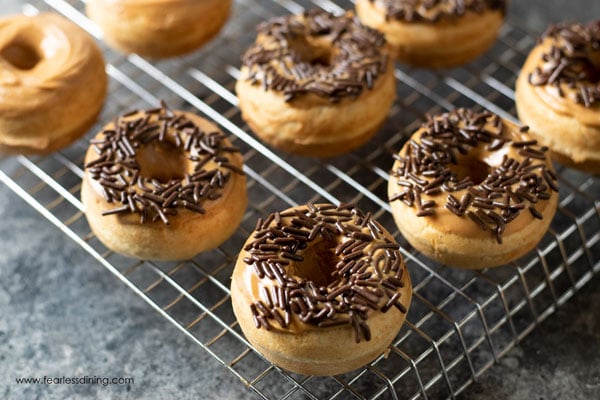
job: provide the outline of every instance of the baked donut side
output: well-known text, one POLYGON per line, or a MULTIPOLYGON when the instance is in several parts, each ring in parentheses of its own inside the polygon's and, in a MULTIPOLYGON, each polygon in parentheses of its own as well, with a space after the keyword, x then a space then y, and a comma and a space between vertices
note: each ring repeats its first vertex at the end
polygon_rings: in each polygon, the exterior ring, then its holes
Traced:
POLYGON ((125 114, 106 126, 92 141, 85 158, 85 174, 82 185, 81 194, 86 216, 92 230, 103 244, 113 251, 135 258, 158 260, 177 260, 188 259, 201 252, 215 248, 231 236, 241 221, 247 205, 246 180, 242 170, 242 158, 238 151, 214 124, 192 113, 170 110, 164 107, 125 114))
POLYGON ((165 58, 179 56, 190 52, 200 47, 217 35, 228 18, 232 4, 232 0, 89 0, 86 6, 86 13, 103 31, 105 41, 112 47, 124 53, 133 53, 152 58, 165 58))
POLYGON ((587 25, 575 24, 562 24, 551 26, 542 36, 539 42, 530 53, 517 79, 515 96, 517 111, 520 119, 531 128, 531 134, 542 143, 550 148, 554 159, 562 164, 600 176, 600 20, 587 25))
POLYGON ((475 0, 460 2, 444 0, 436 1, 357 0, 356 5, 357 14, 363 23, 384 33, 395 58, 404 63, 419 67, 434 68, 448 68, 458 66, 474 59, 485 52, 495 43, 498 33, 504 21, 506 5, 503 0, 475 0))
POLYGON ((558 199, 558 184, 545 148, 537 145, 537 141, 528 134, 526 126, 522 128, 489 112, 478 113, 467 109, 458 109, 451 112, 432 117, 416 131, 396 156, 390 176, 388 192, 393 215, 399 230, 412 246, 430 258, 447 265, 470 269, 478 269, 502 265, 521 257, 535 247, 547 230, 556 211, 558 199))
POLYGON ((270 214, 266 219, 260 219, 239 256, 232 276, 231 291, 233 310, 246 337, 268 360, 285 369, 307 375, 333 375, 353 370, 373 360, 384 353, 398 333, 405 319, 412 295, 410 277, 396 243, 391 235, 368 214, 364 215, 352 205, 309 204, 270 214))
POLYGON ((277 18, 259 26, 256 42, 244 55, 240 76, 236 84, 236 90, 243 119, 262 140, 281 150, 305 156, 329 157, 349 151, 362 145, 372 137, 386 119, 395 97, 395 81, 391 59, 385 54, 385 41, 380 34, 362 25, 350 14, 336 16, 317 9, 304 14, 277 18))
POLYGON ((0 19, 0 151, 5 153, 46 154, 65 147, 83 135, 94 123, 103 106, 107 90, 107 79, 103 56, 92 38, 75 24, 56 14, 44 13, 34 16, 15 15, 0 19))

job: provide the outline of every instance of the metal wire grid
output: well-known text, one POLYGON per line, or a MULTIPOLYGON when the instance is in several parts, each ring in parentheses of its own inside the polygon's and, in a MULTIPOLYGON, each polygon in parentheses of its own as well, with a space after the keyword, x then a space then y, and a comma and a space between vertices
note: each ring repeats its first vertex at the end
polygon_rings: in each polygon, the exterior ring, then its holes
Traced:
MULTIPOLYGON (((270 17, 318 6, 336 12, 354 7, 351 1, 307 0, 238 0, 224 33, 200 52, 178 60, 152 63, 134 55, 126 57, 104 48, 110 80, 110 95, 97 127, 88 134, 88 140, 103 122, 127 109, 149 107, 164 98, 172 108, 192 109, 217 122, 244 152, 250 204, 241 226, 233 237, 216 250, 179 263, 159 263, 130 260, 105 249, 89 230, 79 198, 85 139, 60 152, 46 157, 0 158, 0 179, 101 263, 160 314, 208 352, 261 398, 361 398, 454 398, 600 271, 600 180, 568 169, 558 169, 561 188, 558 214, 537 249, 508 267, 473 272, 450 269, 419 256, 397 233, 414 284, 414 299, 407 320, 388 355, 355 372, 332 377, 299 376, 279 369, 262 358, 243 337, 230 307, 229 281, 236 255, 260 215, 310 201, 352 201, 365 211, 370 211, 390 232, 396 232, 386 200, 386 184, 393 153, 419 124, 424 113, 435 113, 459 106, 484 107, 514 120, 513 85, 520 66, 535 38, 513 21, 508 22, 492 52, 467 66, 444 74, 401 67, 395 70, 398 81, 398 99, 384 128, 369 144, 348 155, 324 161, 295 157, 271 151, 254 139, 240 118, 233 87, 238 74, 239 57, 253 39, 254 25, 270 17)), ((77 0, 45 0, 25 5, 25 13, 53 10, 63 14, 99 38, 100 32, 82 15, 84 4, 77 0)))

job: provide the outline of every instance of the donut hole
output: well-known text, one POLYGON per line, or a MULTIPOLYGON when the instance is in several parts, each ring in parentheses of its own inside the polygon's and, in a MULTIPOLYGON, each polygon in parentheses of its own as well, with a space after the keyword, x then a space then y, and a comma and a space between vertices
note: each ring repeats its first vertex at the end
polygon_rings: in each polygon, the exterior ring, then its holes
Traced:
POLYGON ((337 244, 335 241, 329 241, 324 239, 310 244, 308 248, 302 252, 303 261, 294 263, 292 273, 302 279, 314 282, 318 287, 327 286, 336 279, 331 275, 335 271, 335 266, 338 261, 334 251, 337 244))
POLYGON ((333 65, 333 61, 335 54, 330 43, 324 40, 314 39, 308 39, 304 37, 298 37, 291 44, 293 49, 296 53, 302 62, 315 66, 329 67, 333 65))
POLYGON ((136 159, 140 167, 140 176, 149 179, 155 179, 162 183, 167 183, 173 180, 180 180, 184 179, 187 166, 187 159, 184 151, 173 143, 166 141, 154 141, 137 150, 136 159))
POLYGON ((587 80, 591 83, 595 84, 600 82, 600 50, 589 55, 588 64, 585 72, 587 76, 587 80))
POLYGON ((22 70, 29 70, 34 68, 42 59, 36 48, 28 43, 18 41, 11 43, 0 51, 0 56, 15 68, 22 70))
POLYGON ((477 185, 483 182, 491 172, 492 167, 482 160, 472 156, 468 156, 459 157, 456 164, 448 165, 448 168, 456 174, 459 181, 464 179, 470 177, 474 184, 477 185))

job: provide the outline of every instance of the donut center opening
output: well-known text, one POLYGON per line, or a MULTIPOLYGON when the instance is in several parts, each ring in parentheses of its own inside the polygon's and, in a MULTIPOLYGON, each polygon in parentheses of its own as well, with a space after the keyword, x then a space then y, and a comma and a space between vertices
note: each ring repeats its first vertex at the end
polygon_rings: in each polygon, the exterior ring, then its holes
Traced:
POLYGON ((600 82, 600 50, 594 57, 589 59, 589 64, 586 69, 587 79, 591 83, 595 84, 600 82))
POLYGON ((314 39, 309 39, 302 37, 296 39, 292 42, 292 46, 302 62, 315 66, 329 67, 333 64, 333 60, 335 55, 331 44, 324 40, 314 39))
POLYGON ((483 182, 487 177, 493 168, 482 160, 478 158, 466 155, 468 156, 457 157, 457 164, 451 164, 447 167, 456 174, 459 182, 467 177, 470 177, 474 184, 477 185, 483 182))
POLYGON ((28 70, 32 69, 41 61, 42 57, 34 47, 26 43, 18 42, 13 42, 0 51, 0 56, 15 68, 22 70, 28 70))
POLYGON ((155 179, 162 183, 167 183, 173 180, 181 180, 185 177, 187 159, 183 150, 174 144, 166 140, 161 142, 155 141, 149 143, 137 150, 136 159, 140 167, 140 176, 149 179, 155 179))
POLYGON ((332 276, 337 262, 337 257, 334 252, 337 243, 334 241, 329 241, 324 239, 315 243, 311 243, 307 249, 302 253, 303 261, 294 264, 292 273, 299 277, 314 282, 318 287, 327 286, 336 279, 332 276))

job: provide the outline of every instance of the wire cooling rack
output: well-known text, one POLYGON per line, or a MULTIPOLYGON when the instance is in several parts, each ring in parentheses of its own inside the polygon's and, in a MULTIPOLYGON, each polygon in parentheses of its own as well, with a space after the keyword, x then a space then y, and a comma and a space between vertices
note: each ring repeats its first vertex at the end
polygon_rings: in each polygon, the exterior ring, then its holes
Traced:
MULTIPOLYGON (((388 353, 358 371, 333 377, 296 376, 270 364, 248 344, 240 330, 230 307, 229 282, 236 256, 259 216, 305 202, 351 201, 372 214, 391 232, 397 232, 386 201, 386 184, 393 154, 419 124, 425 113, 437 113, 461 106, 487 109, 514 120, 513 91, 516 75, 536 37, 509 17, 493 50, 469 65, 441 73, 397 66, 398 98, 384 127, 370 143, 348 155, 328 160, 301 158, 270 150, 255 139, 241 119, 233 89, 243 51, 254 40, 254 27, 266 18, 320 6, 335 13, 354 6, 349 0, 236 0, 231 19, 219 38, 191 56, 170 61, 150 62, 135 55, 123 56, 103 46, 110 83, 109 97, 97 126, 84 138, 63 151, 44 157, 0 157, 0 180, 75 241, 173 325, 222 364, 224 374, 228 370, 244 382, 249 391, 265 399, 382 398, 454 398, 600 271, 600 179, 559 167, 560 196, 559 211, 537 249, 508 266, 480 271, 464 271, 446 268, 420 256, 396 233, 414 283, 414 296, 408 319, 388 353), (124 258, 105 249, 90 231, 83 214, 79 194, 84 153, 88 140, 100 126, 125 110, 154 106, 163 98, 173 108, 193 110, 219 124, 244 154, 250 204, 242 222, 234 236, 216 250, 179 263, 155 263, 124 258)), ((102 34, 83 16, 84 3, 78 0, 50 0, 33 2, 24 7, 25 14, 53 10, 68 17, 99 39, 102 34)))

